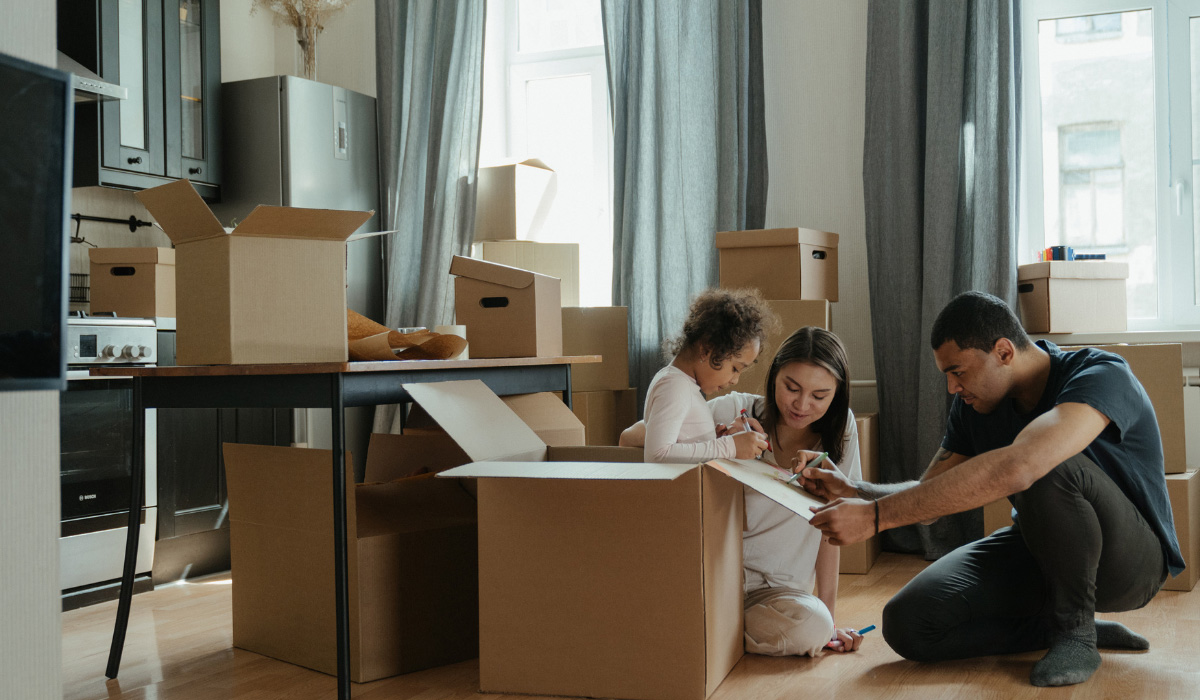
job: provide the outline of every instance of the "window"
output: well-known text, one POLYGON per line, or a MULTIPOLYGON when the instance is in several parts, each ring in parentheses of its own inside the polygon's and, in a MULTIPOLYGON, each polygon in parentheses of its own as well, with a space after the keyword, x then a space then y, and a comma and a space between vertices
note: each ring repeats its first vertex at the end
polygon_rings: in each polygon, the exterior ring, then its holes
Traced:
POLYGON ((1040 249, 1054 245, 1072 245, 1078 252, 1097 253, 1129 264, 1128 309, 1131 330, 1200 328, 1200 248, 1195 237, 1200 228, 1200 207, 1193 185, 1200 173, 1200 144, 1193 134, 1200 135, 1200 0, 1133 2, 1117 0, 1032 0, 1022 6, 1022 208, 1019 262, 1034 262, 1040 249))
POLYGON ((484 102, 480 166, 507 160, 540 159, 557 173, 557 192, 538 241, 545 242, 572 242, 580 245, 580 305, 611 305, 612 247, 611 131, 600 0, 488 0, 488 25, 486 30, 484 102))

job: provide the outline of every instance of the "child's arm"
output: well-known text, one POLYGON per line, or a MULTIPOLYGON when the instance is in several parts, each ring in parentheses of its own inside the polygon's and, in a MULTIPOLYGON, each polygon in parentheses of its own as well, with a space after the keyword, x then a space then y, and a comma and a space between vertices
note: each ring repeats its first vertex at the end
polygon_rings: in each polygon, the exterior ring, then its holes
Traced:
MULTIPOLYGON (((711 429, 714 439, 684 443, 679 442, 687 418, 697 402, 698 387, 680 377, 667 375, 653 385, 647 395, 645 422, 645 459, 650 462, 687 462, 721 458, 733 459, 737 453, 732 435, 715 439, 715 429, 711 429)), ((711 415, 705 406, 704 411, 706 420, 711 421, 711 415)))

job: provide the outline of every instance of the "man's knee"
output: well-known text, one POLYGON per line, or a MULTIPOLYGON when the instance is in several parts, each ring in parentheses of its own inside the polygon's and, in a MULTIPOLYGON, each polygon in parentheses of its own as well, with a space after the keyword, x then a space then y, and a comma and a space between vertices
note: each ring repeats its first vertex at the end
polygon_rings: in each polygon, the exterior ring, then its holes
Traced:
POLYGON ((816 656, 832 636, 833 620, 828 610, 822 602, 813 595, 799 597, 778 596, 750 606, 745 611, 745 640, 746 652, 775 656, 806 655, 816 656))
POLYGON ((882 617, 882 633, 885 640, 892 649, 903 658, 915 661, 937 661, 931 654, 933 647, 929 640, 923 637, 922 630, 926 629, 928 622, 925 618, 932 602, 925 597, 914 595, 906 586, 884 606, 882 617))

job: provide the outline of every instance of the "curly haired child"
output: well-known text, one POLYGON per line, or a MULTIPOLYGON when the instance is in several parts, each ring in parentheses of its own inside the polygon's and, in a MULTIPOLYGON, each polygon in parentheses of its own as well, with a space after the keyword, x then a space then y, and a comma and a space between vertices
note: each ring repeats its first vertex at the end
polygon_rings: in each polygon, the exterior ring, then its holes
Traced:
POLYGON ((681 334, 664 345, 671 362, 656 374, 648 388, 645 407, 645 454, 648 462, 683 462, 719 458, 755 458, 767 448, 766 435, 750 430, 718 438, 711 411, 705 401, 706 396, 737 383, 740 373, 755 362, 775 318, 757 291, 743 290, 708 289, 693 300, 681 334))

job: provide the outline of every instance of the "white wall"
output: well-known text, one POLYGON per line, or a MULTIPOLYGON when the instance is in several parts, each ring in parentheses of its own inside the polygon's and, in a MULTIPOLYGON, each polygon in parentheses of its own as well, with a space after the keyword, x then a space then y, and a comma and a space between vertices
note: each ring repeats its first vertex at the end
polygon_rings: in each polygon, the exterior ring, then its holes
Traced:
MULTIPOLYGON (((833 328, 847 346, 853 380, 875 379, 869 306, 862 173, 865 95, 867 4, 861 1, 819 0, 765 0, 763 7, 763 33, 769 184, 766 225, 770 227, 800 226, 839 233, 839 301, 833 307, 833 328)), ((855 410, 876 410, 877 404, 874 388, 853 391, 855 410)))
MULTIPOLYGON (((61 698, 61 605, 58 570, 58 538, 60 505, 59 470, 59 394, 53 391, 0 393, 0 563, 0 681, 5 698, 61 698)), ((0 51, 49 66, 55 63, 55 4, 53 0, 0 0, 0 51)))

